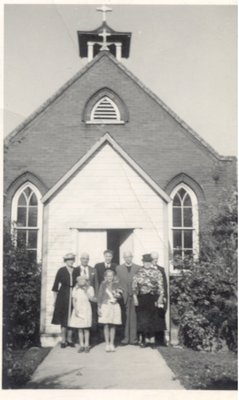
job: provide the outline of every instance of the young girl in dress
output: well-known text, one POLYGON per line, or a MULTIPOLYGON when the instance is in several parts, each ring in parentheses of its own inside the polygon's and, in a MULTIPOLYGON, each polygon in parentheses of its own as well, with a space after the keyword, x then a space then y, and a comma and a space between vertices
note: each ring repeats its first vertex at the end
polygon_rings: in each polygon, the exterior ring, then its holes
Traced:
POLYGON ((90 286, 88 280, 83 276, 78 276, 76 286, 74 287, 72 292, 73 304, 73 309, 70 321, 70 328, 78 328, 79 343, 80 345, 78 352, 80 353, 84 352, 89 353, 90 349, 89 344, 90 332, 90 328, 92 325, 92 309, 90 301, 95 301, 94 294, 94 290, 92 286, 90 286))
POLYGON ((110 269, 105 271, 105 279, 101 284, 99 289, 98 298, 98 322, 104 325, 104 336, 106 344, 106 352, 115 351, 114 341, 115 337, 115 329, 116 325, 121 325, 121 311, 119 303, 118 305, 118 300, 122 295, 122 290, 119 285, 119 282, 116 280, 114 271, 110 269))

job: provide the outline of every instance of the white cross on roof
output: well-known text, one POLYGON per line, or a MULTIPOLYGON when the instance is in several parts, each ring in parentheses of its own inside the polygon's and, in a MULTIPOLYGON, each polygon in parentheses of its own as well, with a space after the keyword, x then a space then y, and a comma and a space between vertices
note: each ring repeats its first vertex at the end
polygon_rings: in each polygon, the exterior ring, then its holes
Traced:
POLYGON ((112 12, 112 9, 111 8, 104 5, 100 6, 102 7, 96 8, 97 11, 102 12, 102 22, 105 22, 106 20, 106 13, 108 12, 112 12))
POLYGON ((105 28, 102 29, 104 30, 100 33, 98 33, 100 34, 98 35, 103 37, 103 41, 101 45, 101 50, 100 48, 101 52, 103 50, 109 50, 108 45, 110 43, 107 43, 107 37, 112 35, 109 32, 108 34, 105 28))

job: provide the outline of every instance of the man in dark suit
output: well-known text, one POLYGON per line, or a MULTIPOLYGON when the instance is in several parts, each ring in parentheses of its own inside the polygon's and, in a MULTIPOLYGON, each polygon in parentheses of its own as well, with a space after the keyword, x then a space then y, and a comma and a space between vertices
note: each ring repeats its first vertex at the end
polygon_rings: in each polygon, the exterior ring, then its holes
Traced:
POLYGON ((123 253, 124 263, 121 265, 117 266, 116 271, 118 279, 123 290, 123 302, 121 305, 123 319, 124 333, 124 337, 120 344, 124 345, 131 344, 138 344, 137 335, 137 331, 136 314, 135 307, 133 299, 133 295, 132 286, 133 276, 139 271, 140 267, 132 262, 133 258, 133 254, 129 251, 123 253))
POLYGON ((165 331, 166 329, 165 314, 167 310, 168 302, 168 291, 167 280, 164 268, 163 267, 158 265, 158 261, 159 255, 156 251, 151 253, 152 260, 152 264, 157 267, 160 272, 161 272, 163 279, 164 296, 163 303, 163 308, 158 308, 157 311, 157 331, 155 334, 155 343, 159 345, 165 345, 165 331))
POLYGON ((89 254, 87 253, 82 253, 80 259, 81 264, 77 267, 79 272, 80 277, 81 276, 84 276, 89 282, 89 283, 95 290, 95 270, 93 267, 89 266, 89 254))
POLYGON ((113 255, 113 251, 108 249, 104 251, 104 262, 98 263, 95 266, 95 290, 97 295, 98 293, 99 287, 101 283, 104 279, 104 274, 107 269, 110 269, 114 271, 115 272, 117 264, 113 263, 112 264, 113 255))

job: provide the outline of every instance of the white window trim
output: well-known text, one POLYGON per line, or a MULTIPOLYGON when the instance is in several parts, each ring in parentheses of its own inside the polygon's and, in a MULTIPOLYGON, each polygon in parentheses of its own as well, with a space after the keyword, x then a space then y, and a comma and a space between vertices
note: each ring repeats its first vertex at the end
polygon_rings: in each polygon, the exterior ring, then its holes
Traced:
POLYGON ((28 187, 34 192, 37 198, 38 204, 38 224, 36 228, 34 229, 38 229, 37 242, 37 262, 41 262, 42 246, 42 225, 43 211, 42 196, 40 192, 37 187, 30 182, 25 182, 15 193, 12 200, 11 213, 11 232, 13 236, 13 238, 15 238, 15 234, 17 227, 16 228, 17 215, 18 201, 20 196, 24 190, 28 187))
POLYGON ((120 121, 114 120, 111 121, 107 120, 102 119, 98 120, 89 120, 84 123, 89 124, 110 124, 114 125, 112 124, 124 125, 125 123, 124 121, 120 121))
POLYGON ((93 107, 90 114, 90 120, 86 121, 86 124, 124 124, 124 120, 123 122, 120 118, 120 112, 116 104, 106 95, 99 99, 93 107), (116 119, 109 120, 107 119, 95 119, 94 116, 95 111, 98 106, 104 99, 107 99, 114 109, 115 109, 116 113, 116 119))
MULTIPOLYGON (((194 260, 198 259, 199 249, 199 223, 198 202, 197 197, 194 191, 187 185, 183 183, 178 184, 172 191, 170 195, 171 201, 168 206, 169 236, 170 250, 172 254, 173 250, 173 200, 176 193, 182 188, 188 193, 191 199, 192 205, 192 211, 193 227, 192 232, 193 230, 193 246, 194 260)), ((181 272, 174 269, 172 260, 170 258, 170 274, 176 275, 181 272)))

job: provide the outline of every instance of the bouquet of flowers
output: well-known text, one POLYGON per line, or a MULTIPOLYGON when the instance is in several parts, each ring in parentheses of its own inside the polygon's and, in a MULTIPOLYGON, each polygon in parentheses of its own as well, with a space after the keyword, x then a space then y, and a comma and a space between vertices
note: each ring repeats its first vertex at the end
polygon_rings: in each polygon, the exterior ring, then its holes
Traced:
POLYGON ((110 303, 116 303, 118 299, 122 296, 123 290, 119 288, 114 289, 111 291, 108 287, 106 290, 107 295, 108 293, 110 303))
POLYGON ((112 292, 113 295, 115 299, 119 299, 122 295, 123 294, 123 290, 121 288, 116 288, 118 289, 114 289, 112 292))

